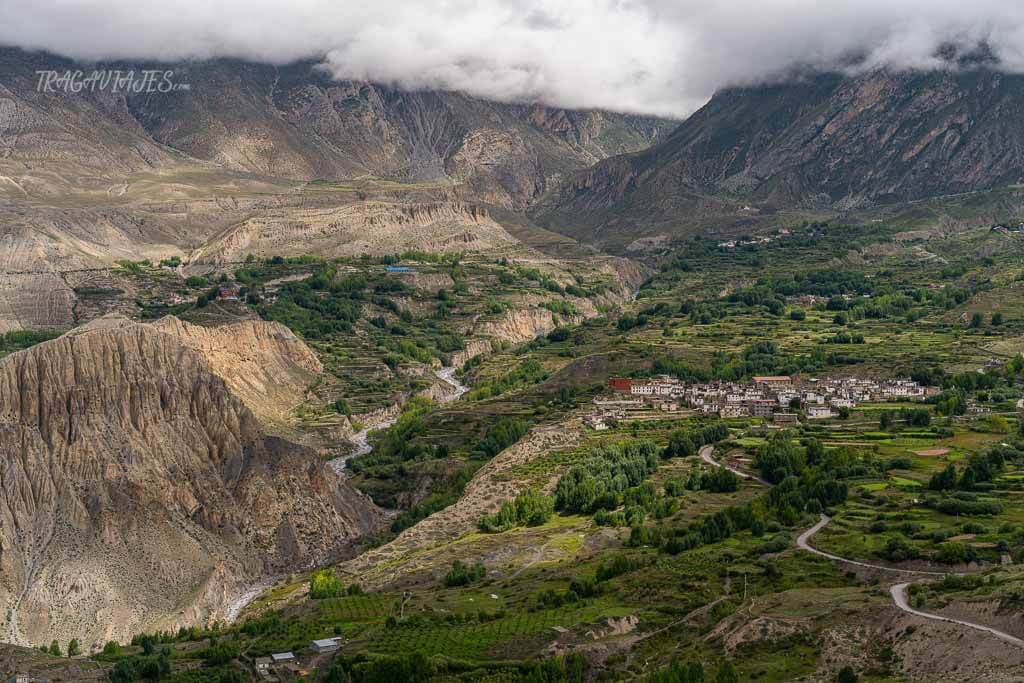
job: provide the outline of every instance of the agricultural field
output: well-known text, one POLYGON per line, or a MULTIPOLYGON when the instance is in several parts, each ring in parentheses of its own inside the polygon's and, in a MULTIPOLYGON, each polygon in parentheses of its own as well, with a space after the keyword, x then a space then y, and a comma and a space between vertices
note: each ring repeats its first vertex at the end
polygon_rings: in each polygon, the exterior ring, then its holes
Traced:
MULTIPOLYGON (((927 680, 945 663, 929 653, 935 644, 965 639, 960 667, 968 679, 992 668, 1018 676, 1024 659, 992 634, 903 612, 889 592, 902 581, 915 608, 1024 636, 1011 614, 1024 589, 1024 437, 1016 404, 1024 395, 1024 306, 1018 304, 1020 246, 981 228, 952 239, 907 240, 896 227, 802 224, 755 247, 727 247, 697 239, 657 263, 632 303, 614 296, 599 272, 567 269, 546 276, 514 262, 407 255, 395 262, 249 263, 231 276, 248 288, 239 310, 283 322, 309 342, 328 371, 298 416, 314 432, 394 406, 393 418, 368 435, 369 450, 348 463, 353 483, 392 513, 389 527, 358 557, 315 572, 284 577, 255 601, 237 622, 207 630, 148 636, 167 650, 177 680, 206 680, 197 673, 246 668, 256 657, 291 649, 309 680, 650 680, 699 662, 710 680, 835 680, 845 670, 865 681, 927 680), (743 380, 755 374, 913 379, 936 389, 927 401, 863 403, 828 420, 807 420, 782 428, 757 418, 704 418, 691 411, 632 410, 599 432, 583 425, 610 376, 646 378, 662 373, 687 381, 743 380), (514 339, 493 334, 516 311, 544 316, 546 324, 514 339), (453 399, 429 391, 442 366, 467 390, 453 399), (339 654, 311 655, 311 639, 341 637, 339 654), (213 646, 229 649, 230 664, 214 664, 213 646), (808 542, 820 555, 797 543, 817 523, 824 523, 808 542)), ((142 640, 106 662, 145 660, 142 640)))

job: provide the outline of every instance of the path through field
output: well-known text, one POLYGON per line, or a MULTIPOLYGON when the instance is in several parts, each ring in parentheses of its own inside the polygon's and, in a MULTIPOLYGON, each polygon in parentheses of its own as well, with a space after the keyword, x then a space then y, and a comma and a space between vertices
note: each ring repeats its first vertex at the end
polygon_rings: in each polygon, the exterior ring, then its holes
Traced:
MULTIPOLYGON (((803 550, 839 563, 891 573, 925 577, 942 577, 950 574, 945 572, 900 569, 853 560, 819 550, 810 544, 810 540, 814 535, 831 522, 831 518, 822 513, 819 521, 800 535, 797 540, 798 547, 803 550)), ((890 593, 897 608, 907 613, 927 619, 955 624, 988 633, 1017 646, 1024 647, 1024 640, 1002 631, 975 623, 918 610, 911 607, 908 602, 907 591, 910 582, 904 582, 890 586, 890 593)), ((714 447, 710 445, 700 448, 699 456, 707 463, 714 466, 723 466, 742 478, 754 480, 769 486, 772 484, 754 476, 718 463, 712 456, 714 447)))
MULTIPOLYGON (((1024 640, 1002 631, 975 623, 918 610, 909 605, 907 592, 909 581, 890 586, 890 593, 897 608, 907 613, 927 619, 955 624, 988 633, 1017 646, 1024 647, 1024 640)), ((820 520, 798 538, 797 544, 801 549, 837 562, 888 572, 923 576, 945 576, 946 573, 892 568, 848 559, 819 550, 810 545, 809 539, 830 522, 832 519, 822 513, 820 520)))

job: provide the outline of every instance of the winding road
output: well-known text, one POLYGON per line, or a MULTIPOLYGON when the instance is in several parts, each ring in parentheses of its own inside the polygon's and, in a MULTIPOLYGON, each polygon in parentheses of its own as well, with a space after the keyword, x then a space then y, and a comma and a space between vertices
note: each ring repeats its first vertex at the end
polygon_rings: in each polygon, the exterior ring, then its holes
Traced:
MULTIPOLYGON (((909 614, 927 619, 955 624, 988 633, 1017 646, 1024 648, 1024 640, 994 628, 971 622, 913 609, 909 604, 907 592, 910 582, 904 582, 890 586, 890 593, 897 608, 909 614)), ((871 564, 845 558, 819 550, 809 544, 810 538, 832 520, 822 513, 820 520, 798 538, 797 543, 801 549, 837 562, 887 572, 908 575, 939 577, 946 576, 948 573, 917 570, 907 570, 871 564)))
POLYGON ((897 607, 905 612, 928 619, 942 621, 967 627, 988 633, 1017 646, 1024 647, 1024 640, 993 628, 957 619, 920 611, 913 608, 908 604, 907 591, 909 583, 902 583, 891 586, 890 592, 897 607))
MULTIPOLYGON (((836 562, 879 571, 911 576, 928 577, 943 577, 949 574, 945 572, 900 569, 853 560, 822 551, 810 545, 810 539, 832 520, 827 515, 821 514, 819 521, 800 535, 797 540, 797 544, 800 549, 836 562)), ((904 582, 890 586, 890 593, 897 608, 907 613, 926 619, 954 624, 985 632, 1011 644, 1024 648, 1024 640, 994 628, 971 622, 913 609, 909 604, 907 590, 911 582, 904 582)), ((714 466, 723 466, 741 478, 753 480, 768 486, 772 484, 755 476, 721 464, 714 460, 712 456, 714 449, 712 445, 701 447, 699 456, 707 463, 714 466)))
POLYGON ((752 474, 747 473, 727 465, 720 463, 713 459, 712 454, 714 450, 714 445, 705 445, 699 451, 699 456, 708 464, 715 467, 722 467, 743 479, 754 481, 766 486, 771 487, 771 483, 752 474))

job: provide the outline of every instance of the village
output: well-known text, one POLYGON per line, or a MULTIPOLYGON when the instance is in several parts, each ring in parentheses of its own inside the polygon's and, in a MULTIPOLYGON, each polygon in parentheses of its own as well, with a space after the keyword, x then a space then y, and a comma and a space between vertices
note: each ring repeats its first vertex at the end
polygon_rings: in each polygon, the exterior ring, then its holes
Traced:
POLYGON ((627 410, 650 409, 672 412, 687 409, 705 415, 723 418, 760 418, 781 425, 798 423, 802 415, 809 420, 829 419, 846 413, 861 403, 895 401, 920 401, 940 391, 935 387, 926 387, 906 378, 881 381, 856 377, 803 379, 798 376, 755 376, 746 382, 717 381, 700 383, 688 383, 666 375, 649 379, 609 378, 607 392, 593 399, 597 410, 586 418, 587 425, 596 430, 606 429, 608 420, 625 416, 627 410))

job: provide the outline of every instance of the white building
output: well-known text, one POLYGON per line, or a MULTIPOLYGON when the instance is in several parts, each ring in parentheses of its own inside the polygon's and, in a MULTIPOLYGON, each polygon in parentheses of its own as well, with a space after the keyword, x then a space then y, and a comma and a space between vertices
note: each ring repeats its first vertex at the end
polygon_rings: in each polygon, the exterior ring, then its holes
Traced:
POLYGON ((315 652, 320 653, 332 652, 338 650, 341 645, 341 637, 334 637, 332 638, 314 640, 311 645, 311 649, 315 652))
POLYGON ((812 405, 808 407, 806 412, 809 419, 825 419, 833 417, 832 411, 828 406, 818 405, 812 405))

